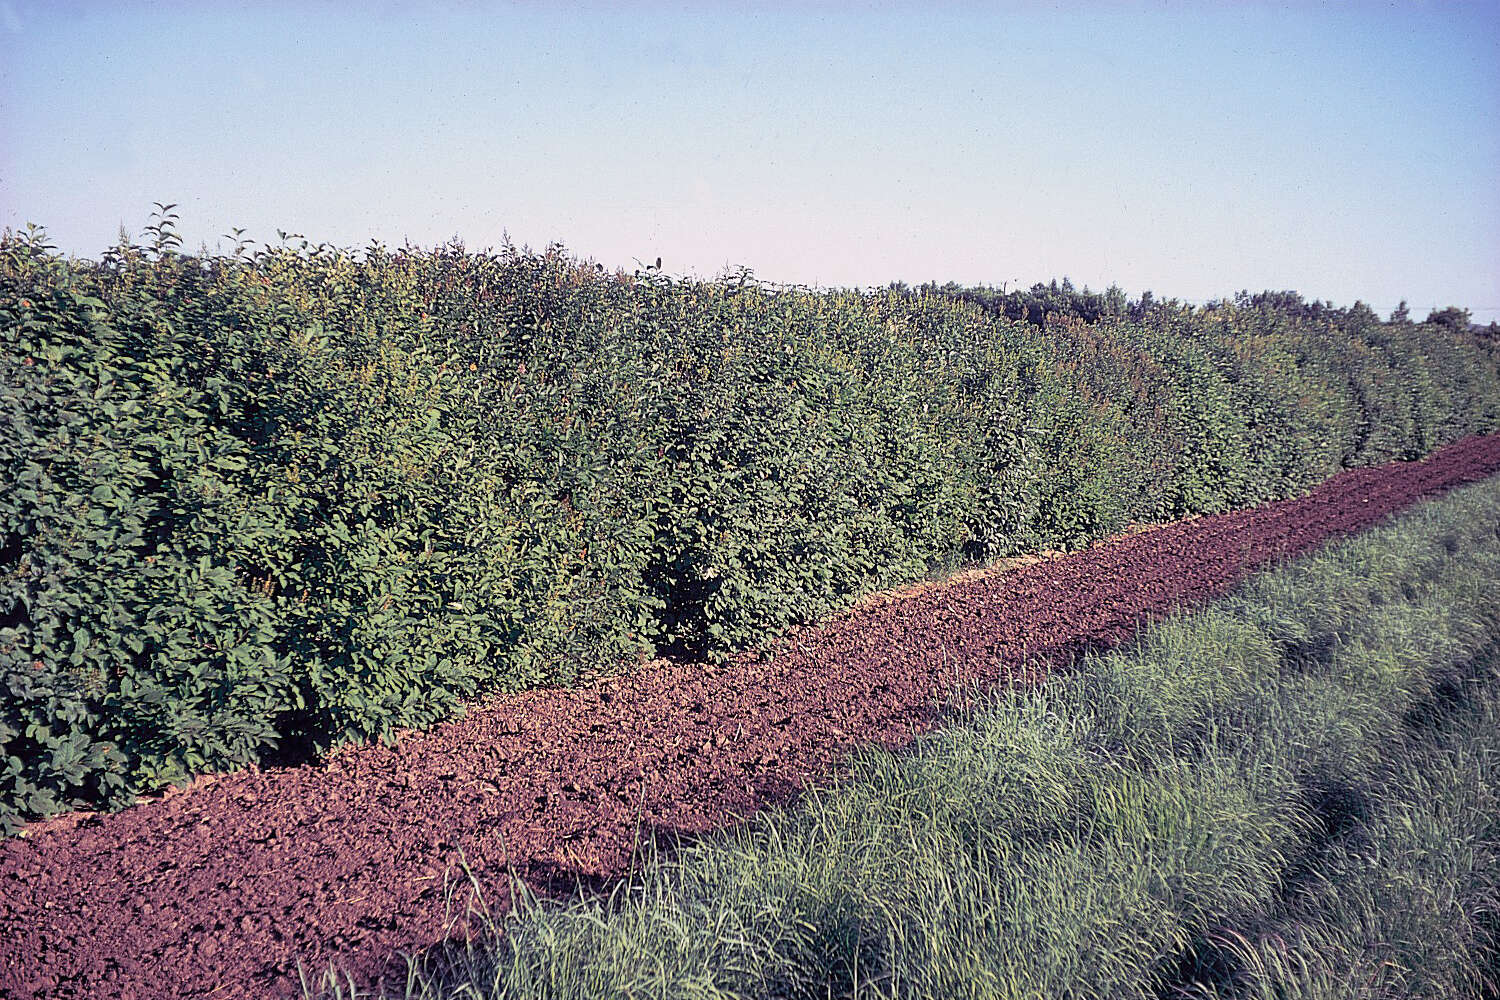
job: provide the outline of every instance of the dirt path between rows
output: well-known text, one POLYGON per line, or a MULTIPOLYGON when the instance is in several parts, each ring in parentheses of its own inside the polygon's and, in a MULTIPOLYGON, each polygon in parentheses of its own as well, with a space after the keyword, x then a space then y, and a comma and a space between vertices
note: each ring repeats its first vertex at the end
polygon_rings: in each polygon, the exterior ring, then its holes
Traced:
POLYGON ((541 690, 503 698, 430 732, 406 734, 397 747, 347 747, 319 766, 240 772, 123 812, 34 827, 27 836, 0 843, 0 996, 12 998, 298 997, 297 962, 314 971, 333 957, 368 980, 397 972, 391 954, 431 945, 443 934, 445 881, 463 856, 482 883, 503 886, 508 863, 537 886, 595 884, 625 869, 639 835, 708 832, 832 773, 858 743, 904 744, 936 717, 932 706, 958 685, 1014 680, 1034 657, 1054 662, 1129 638, 1142 621, 1224 593, 1255 568, 1369 526, 1417 500, 1500 471, 1500 435, 1458 442, 1424 461, 1343 473, 1302 498, 1121 537, 1070 555, 869 603, 772 643, 772 658, 748 654, 718 667, 661 663, 587 688, 541 690))

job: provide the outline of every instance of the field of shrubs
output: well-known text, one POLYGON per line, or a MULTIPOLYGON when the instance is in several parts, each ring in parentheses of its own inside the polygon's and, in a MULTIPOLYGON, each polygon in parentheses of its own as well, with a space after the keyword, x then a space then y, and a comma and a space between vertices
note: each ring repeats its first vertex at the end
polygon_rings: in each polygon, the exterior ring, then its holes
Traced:
POLYGON ((711 281, 673 280, 656 269, 609 275, 560 251, 343 250, 301 242, 220 256, 181 254, 167 214, 144 247, 122 244, 89 261, 59 256, 36 229, 0 241, 0 476, 0 820, 7 828, 76 804, 116 806, 142 791, 255 761, 300 759, 331 745, 436 722, 483 693, 564 682, 662 651, 718 656, 870 593, 961 564, 1044 548, 1072 548, 1133 523, 1211 512, 1290 495, 1341 469, 1412 457, 1500 422, 1495 349, 1460 322, 1383 322, 1363 305, 1340 310, 1285 294, 1246 296, 1204 307, 1050 291, 1067 308, 1031 315, 1043 295, 932 287, 864 292, 765 287, 742 275, 711 281))

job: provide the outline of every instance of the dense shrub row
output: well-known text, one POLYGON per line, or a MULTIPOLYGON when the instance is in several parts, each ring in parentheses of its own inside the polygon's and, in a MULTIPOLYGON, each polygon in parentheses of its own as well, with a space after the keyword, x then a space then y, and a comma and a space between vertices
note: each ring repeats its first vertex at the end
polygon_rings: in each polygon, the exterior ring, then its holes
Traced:
POLYGON ((0 240, 0 824, 86 801, 109 804, 197 772, 434 722, 479 692, 557 682, 666 647, 716 655, 869 592, 953 565, 1045 546, 1074 546, 1133 521, 1215 510, 1289 494, 1347 466, 1411 457, 1500 420, 1500 384, 1492 356, 1452 325, 1381 321, 1366 308, 1306 310, 1295 296, 1244 297, 1206 309, 1136 301, 1085 319, 1012 320, 945 290, 823 291, 762 287, 745 275, 712 282, 672 280, 658 271, 606 274, 559 251, 339 250, 303 242, 225 257, 176 253, 168 218, 153 228, 154 246, 116 246, 96 261, 63 259, 34 231, 0 240))

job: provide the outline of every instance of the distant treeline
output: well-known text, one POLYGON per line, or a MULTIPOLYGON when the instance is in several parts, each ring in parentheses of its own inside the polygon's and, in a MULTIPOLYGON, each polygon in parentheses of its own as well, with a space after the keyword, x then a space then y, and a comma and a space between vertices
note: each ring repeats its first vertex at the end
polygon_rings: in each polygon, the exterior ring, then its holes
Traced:
MULTIPOLYGON (((1140 323, 1155 309, 1164 307, 1178 309, 1187 305, 1174 299, 1159 302, 1149 290, 1133 300, 1117 285, 1100 292, 1077 288, 1066 278, 1011 291, 990 286, 965 287, 953 282, 924 284, 916 288, 917 293, 945 295, 975 304, 991 314, 1013 320, 1021 320, 1040 327, 1066 317, 1093 324, 1107 317, 1126 317, 1140 323)), ((1239 308, 1273 308, 1292 318, 1312 323, 1343 311, 1329 302, 1305 301, 1297 292, 1264 292, 1252 294, 1244 291, 1228 300, 1218 300, 1205 304, 1204 309, 1239 308)), ((1486 326, 1473 323, 1471 311, 1455 306, 1432 310, 1423 322, 1500 341, 1500 324, 1492 322, 1486 326)), ((1401 302, 1391 316, 1391 323, 1404 324, 1412 321, 1405 301, 1401 302)), ((908 286, 897 281, 890 286, 893 291, 905 291, 908 286)), ((1368 308, 1356 303, 1356 311, 1368 308)))
POLYGON ((1050 287, 1021 294, 945 287, 818 291, 762 286, 746 275, 711 281, 674 280, 656 269, 608 274, 561 251, 345 250, 303 242, 218 256, 180 254, 168 215, 151 228, 149 246, 118 245, 95 260, 64 259, 37 230, 0 239, 0 820, 8 825, 78 802, 111 803, 199 772, 433 723, 483 692, 570 681, 664 649, 718 656, 873 592, 961 564, 1046 547, 1074 547, 1133 523, 1207 512, 1288 496, 1344 468, 1409 458, 1500 422, 1496 344, 1439 315, 1421 324, 1269 293, 1201 307, 1050 287))

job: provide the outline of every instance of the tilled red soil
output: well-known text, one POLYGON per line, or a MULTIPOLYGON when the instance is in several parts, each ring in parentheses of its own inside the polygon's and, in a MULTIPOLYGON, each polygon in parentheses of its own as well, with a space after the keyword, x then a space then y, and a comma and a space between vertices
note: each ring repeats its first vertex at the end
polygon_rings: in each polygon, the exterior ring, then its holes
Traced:
POLYGON ((505 697, 433 732, 406 734, 398 747, 350 746, 320 765, 237 773, 123 812, 35 826, 28 837, 0 843, 0 997, 298 997, 297 961, 314 971, 332 957, 370 979, 392 971, 390 955, 434 944, 443 933, 445 881, 463 857, 481 881, 501 887, 509 864, 538 886, 595 884, 627 867, 638 835, 708 832, 833 772, 859 742, 902 745, 935 717, 934 705, 957 685, 1017 679, 1031 657, 1059 662, 1083 649, 1119 643, 1144 621, 1224 593, 1256 567, 1367 527, 1415 501, 1500 471, 1500 436, 1462 441, 1421 462, 1343 473, 1303 498, 1181 523, 1105 542, 1080 553, 860 607, 774 642, 770 658, 749 654, 718 667, 661 663, 587 688, 543 690, 505 697))

